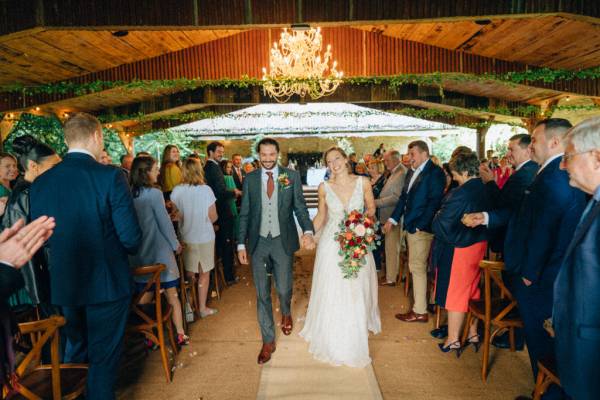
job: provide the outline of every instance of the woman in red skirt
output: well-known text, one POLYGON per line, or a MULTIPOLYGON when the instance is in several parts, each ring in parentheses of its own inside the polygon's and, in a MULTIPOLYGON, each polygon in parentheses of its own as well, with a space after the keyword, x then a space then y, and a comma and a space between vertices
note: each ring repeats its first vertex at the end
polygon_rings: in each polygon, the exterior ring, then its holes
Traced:
MULTIPOLYGON (((454 180, 460 185, 446 196, 433 221, 432 227, 435 238, 432 261, 437 271, 436 286, 436 303, 448 311, 448 335, 445 342, 439 344, 440 350, 444 352, 455 350, 460 356, 460 335, 470 299, 480 299, 479 286, 480 274, 479 263, 484 257, 487 247, 487 232, 484 226, 473 229, 464 226, 461 221, 464 214, 487 208, 487 201, 484 191, 484 183, 478 178, 479 162, 475 153, 460 153, 451 159, 449 165, 454 180)), ((479 338, 476 322, 469 329, 468 344, 474 344, 477 350, 479 347, 479 338)))

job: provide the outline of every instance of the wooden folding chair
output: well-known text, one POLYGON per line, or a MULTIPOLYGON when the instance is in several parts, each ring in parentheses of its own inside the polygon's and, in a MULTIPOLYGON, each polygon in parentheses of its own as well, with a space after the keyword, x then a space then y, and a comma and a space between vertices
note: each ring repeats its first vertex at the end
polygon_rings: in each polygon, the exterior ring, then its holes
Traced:
POLYGON ((463 345, 466 341, 470 326, 474 317, 484 322, 483 355, 481 375, 483 381, 485 382, 487 378, 491 342, 495 336, 507 330, 509 331, 510 345, 511 351, 515 351, 515 344, 514 329, 523 327, 523 323, 518 314, 517 302, 503 282, 501 274, 504 269, 504 263, 496 261, 482 260, 479 265, 483 272, 484 276, 484 300, 471 300, 469 303, 469 310, 461 341, 463 345), (500 296, 496 298, 492 298, 492 282, 500 289, 500 296))
POLYGON ((217 299, 220 300, 221 298, 221 288, 227 287, 226 281, 224 275, 223 265, 220 258, 215 254, 215 266, 212 272, 211 282, 217 295, 217 299))
POLYGON ((180 277, 180 296, 184 326, 184 328, 187 332, 186 305, 188 302, 195 316, 199 311, 199 305, 197 285, 197 280, 195 274, 193 274, 188 278, 181 255, 177 255, 177 261, 180 277))
POLYGON ((558 376, 556 365, 556 361, 553 359, 543 359, 538 361, 538 371, 534 393, 533 398, 535 400, 540 400, 542 396, 546 391, 551 384, 555 384, 560 386, 560 380, 558 376))
POLYGON ((162 299, 160 285, 160 274, 166 268, 164 264, 155 264, 136 268, 132 271, 134 276, 152 275, 146 283, 142 291, 135 294, 131 306, 131 315, 126 330, 127 333, 142 333, 146 338, 159 346, 162 362, 168 384, 172 380, 171 371, 169 366, 164 336, 165 324, 169 335, 169 340, 175 356, 178 352, 173 333, 171 318, 173 311, 172 307, 168 303, 162 299), (146 292, 154 292, 154 303, 146 304, 139 303, 146 292))
POLYGON ((88 366, 84 364, 60 364, 59 355, 59 328, 65 325, 65 318, 61 316, 51 316, 50 318, 32 322, 20 323, 19 328, 22 335, 29 335, 33 346, 18 366, 13 377, 4 389, 5 399, 23 399, 36 400, 49 399, 58 400, 63 399, 68 400, 77 398, 85 391, 88 366), (42 349, 49 340, 51 344, 51 365, 40 364, 42 349))

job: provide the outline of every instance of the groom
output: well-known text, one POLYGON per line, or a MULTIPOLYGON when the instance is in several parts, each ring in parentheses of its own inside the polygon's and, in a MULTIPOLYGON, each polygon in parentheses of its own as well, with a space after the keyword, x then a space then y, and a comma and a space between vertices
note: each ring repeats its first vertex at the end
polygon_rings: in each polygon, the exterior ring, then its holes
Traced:
POLYGON ((313 228, 304 199, 299 173, 277 165, 279 153, 279 144, 272 138, 263 138, 257 146, 261 168, 248 174, 243 183, 243 194, 239 219, 238 248, 239 261, 243 264, 249 263, 245 243, 248 238, 248 249, 251 255, 253 275, 257 293, 257 311, 263 341, 263 345, 258 357, 259 365, 268 362, 276 348, 271 296, 271 270, 274 277, 282 314, 281 330, 286 336, 292 332, 291 302, 293 283, 293 253, 299 249, 299 240, 294 218, 295 214, 303 231, 302 242, 304 248, 314 248, 313 228))

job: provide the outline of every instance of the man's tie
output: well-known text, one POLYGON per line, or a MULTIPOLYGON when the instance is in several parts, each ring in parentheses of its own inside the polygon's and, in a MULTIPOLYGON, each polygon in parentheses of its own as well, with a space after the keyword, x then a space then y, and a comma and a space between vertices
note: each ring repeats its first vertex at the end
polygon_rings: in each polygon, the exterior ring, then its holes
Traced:
POLYGON ((268 174, 267 189, 267 195, 269 199, 271 198, 274 191, 274 185, 273 172, 266 172, 267 176, 268 174))

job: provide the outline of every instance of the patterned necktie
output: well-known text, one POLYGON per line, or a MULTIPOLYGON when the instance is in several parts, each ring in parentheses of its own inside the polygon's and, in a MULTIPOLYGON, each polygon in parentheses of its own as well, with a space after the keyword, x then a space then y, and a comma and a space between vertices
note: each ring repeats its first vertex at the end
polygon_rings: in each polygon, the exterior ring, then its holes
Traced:
POLYGON ((269 199, 271 198, 274 191, 274 185, 273 172, 266 172, 267 176, 268 174, 267 189, 267 195, 269 199))

